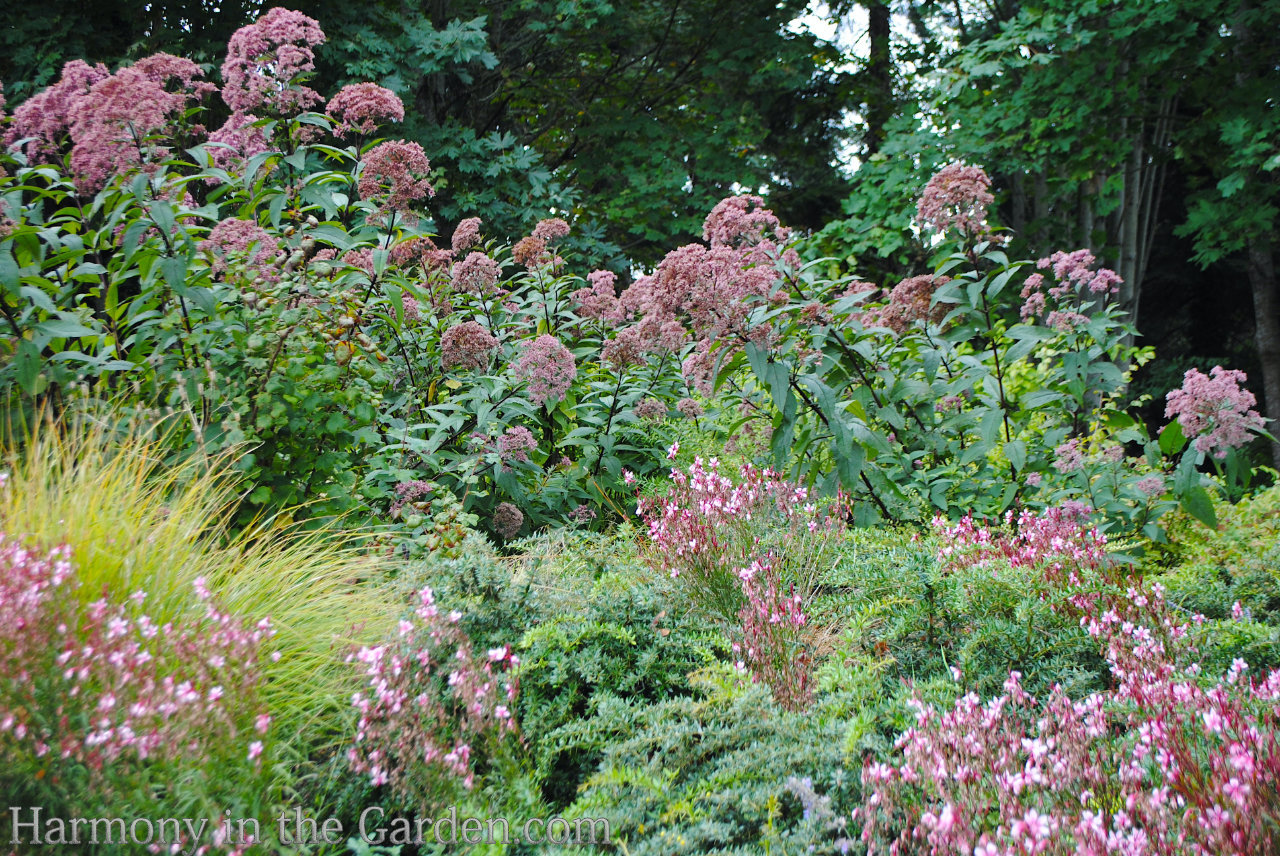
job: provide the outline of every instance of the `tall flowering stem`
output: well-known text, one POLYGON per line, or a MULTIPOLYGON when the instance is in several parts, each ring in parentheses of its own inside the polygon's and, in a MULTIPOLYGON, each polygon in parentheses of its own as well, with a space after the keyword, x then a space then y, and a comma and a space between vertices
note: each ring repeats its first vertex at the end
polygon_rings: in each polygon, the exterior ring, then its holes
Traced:
POLYGON ((754 680, 769 686, 774 698, 783 708, 794 711, 804 709, 812 699, 812 657, 805 640, 806 617, 802 598, 793 584, 785 584, 771 560, 757 561, 738 571, 745 602, 739 613, 739 623, 733 648, 740 659, 740 668, 749 669, 754 680))
POLYGON ((508 645, 477 654, 459 623, 461 614, 441 612, 430 588, 420 590, 413 618, 401 621, 397 637, 378 647, 364 647, 351 656, 361 666, 369 684, 351 700, 359 715, 355 739, 347 757, 353 771, 367 775, 374 786, 388 786, 400 797, 427 811, 473 787, 478 766, 499 739, 517 732, 513 711, 519 684, 510 672, 520 663, 508 645))
POLYGON ((698 606, 723 620, 730 629, 743 668, 748 668, 755 679, 769 685, 779 703, 793 710, 804 706, 810 698, 809 629, 804 609, 826 554, 844 530, 847 507, 842 497, 822 509, 810 499, 807 488, 785 481, 775 472, 743 465, 737 481, 721 473, 718 459, 696 459, 686 472, 671 470, 672 486, 661 499, 642 501, 639 508, 649 529, 645 553, 650 563, 674 577, 698 606))

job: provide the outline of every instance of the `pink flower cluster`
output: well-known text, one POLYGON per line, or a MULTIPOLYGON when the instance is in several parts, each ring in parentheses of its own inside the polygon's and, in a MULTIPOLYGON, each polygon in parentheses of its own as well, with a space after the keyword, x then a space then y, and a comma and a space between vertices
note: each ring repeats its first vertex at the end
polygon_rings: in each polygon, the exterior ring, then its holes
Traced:
POLYGON ((823 510, 810 501, 807 489, 782 479, 776 472, 743 465, 737 481, 720 472, 718 460, 696 458, 687 471, 671 470, 672 488, 659 500, 642 500, 638 508, 648 527, 647 560, 676 579, 700 604, 737 620, 734 649, 755 679, 768 685, 779 703, 791 710, 803 707, 810 698, 811 660, 806 646, 803 595, 782 578, 783 563, 801 540, 817 532, 821 536, 844 529, 842 504, 823 510), (779 541, 770 548, 762 547, 757 533, 767 531, 779 541))
POLYGON ((1060 506, 1050 508, 1039 514, 1024 510, 1015 517, 1012 511, 1006 512, 1004 522, 1008 532, 1002 532, 977 523, 968 515, 953 525, 940 516, 934 519, 933 526, 940 539, 939 559, 946 567, 984 566, 992 562, 1006 562, 1013 567, 1043 567, 1051 579, 1059 579, 1079 568, 1095 570, 1107 564, 1106 536, 1090 524, 1090 509, 1082 503, 1069 501, 1060 506))
POLYGON ((1037 267, 1042 270, 1051 269, 1057 283, 1045 290, 1045 276, 1039 272, 1028 276, 1020 293, 1024 301, 1019 313, 1023 321, 1029 321, 1037 316, 1043 316, 1046 325, 1062 332, 1069 333, 1089 323, 1089 316, 1081 312, 1095 305, 1095 299, 1104 300, 1118 293, 1122 280, 1114 271, 1104 268, 1093 269, 1097 259, 1088 249, 1081 249, 1073 252, 1057 252, 1049 257, 1038 260, 1037 267), (1051 299, 1055 308, 1049 309, 1051 299))
POLYGON ((398 518, 402 513, 404 506, 411 504, 422 505, 422 501, 433 494, 437 487, 434 483, 422 480, 413 480, 406 482, 400 482, 395 485, 396 500, 392 502, 389 511, 393 519, 398 518))
POLYGON ((512 539, 518 534, 524 523, 524 515, 516 506, 509 502, 502 502, 496 506, 491 519, 491 524, 495 532, 505 539, 512 539))
POLYGON ((480 239, 480 229, 483 221, 478 217, 464 218, 458 225, 453 234, 451 242, 451 246, 454 253, 459 253, 479 243, 480 239))
POLYGON ((773 240, 784 243, 790 236, 790 230, 781 226, 779 219, 770 209, 765 208, 763 198, 757 195, 730 196, 717 203, 704 222, 703 238, 713 247, 722 246, 736 247, 757 245, 771 235, 773 240))
POLYGON ((261 649, 274 632, 266 620, 253 627, 217 609, 202 579, 195 580, 196 596, 205 604, 204 616, 180 622, 156 622, 144 612, 145 593, 135 593, 123 605, 104 598, 84 604, 66 547, 42 555, 0 534, 0 758, 6 764, 21 764, 59 777, 87 769, 92 784, 110 767, 113 775, 159 762, 200 763, 234 745, 245 762, 260 763, 271 719, 259 705, 261 649))
POLYGON ((340 138, 355 133, 366 135, 373 134, 380 125, 388 121, 401 122, 404 118, 404 105, 400 98, 390 90, 372 83, 365 82, 345 86, 327 103, 326 112, 339 121, 334 133, 340 138))
POLYGON ((1207 685, 1195 664, 1179 666, 1169 646, 1186 637, 1189 627, 1171 619, 1160 590, 1130 589, 1123 602, 1098 600, 1082 615, 1081 624, 1101 642, 1116 688, 1075 701, 1056 687, 1042 703, 1028 694, 1012 671, 1001 695, 984 703, 970 692, 945 713, 916 702, 916 724, 897 740, 901 761, 869 764, 862 775, 870 796, 856 813, 869 852, 1003 855, 1026 854, 1252 854, 1273 852, 1280 807, 1275 797, 1280 787, 1280 669, 1256 683, 1246 679, 1247 665, 1238 659, 1225 677, 1207 685))
POLYGON ((800 260, 794 250, 783 250, 780 245, 788 235, 768 209, 751 209, 760 202, 757 197, 732 197, 718 204, 703 226, 711 247, 692 243, 668 253, 652 275, 640 278, 621 295, 621 306, 627 316, 638 318, 637 333, 651 351, 675 351, 692 335, 696 343, 695 351, 684 363, 685 378, 703 393, 710 393, 713 348, 736 349, 748 341, 766 345, 772 332, 769 324, 752 324, 751 315, 756 306, 773 301, 785 302, 788 293, 774 288, 779 281, 778 262, 797 266, 800 260))
MULTIPOLYGON (((270 141, 263 127, 257 123, 261 120, 251 114, 233 112, 222 126, 210 134, 208 139, 209 151, 215 165, 225 170, 233 168, 242 161, 266 151, 270 148, 270 141)), ((210 183, 216 183, 216 179, 205 179, 210 183)))
POLYGON ((440 248, 427 236, 414 236, 395 245, 391 250, 390 259, 394 264, 402 266, 421 265, 427 272, 440 268, 447 268, 454 260, 454 250, 440 248))
POLYGON ((941 169, 930 179, 917 204, 917 222, 942 234, 953 228, 970 237, 985 237, 987 228, 987 208, 995 200, 990 191, 991 181, 982 168, 954 162, 941 169))
POLYGON ((452 281, 455 288, 459 291, 473 294, 490 295, 496 290, 501 273, 501 269, 498 262, 482 252, 476 251, 468 254, 463 260, 456 263, 452 269, 452 281))
POLYGON ((227 217, 210 230, 208 237, 197 245, 199 250, 207 254, 210 260, 210 270, 216 276, 226 276, 232 273, 241 273, 246 281, 267 284, 278 281, 280 273, 275 264, 276 252, 275 241, 266 230, 253 221, 227 217))
POLYGON ((1062 475, 1081 470, 1084 465, 1084 451, 1078 438, 1073 438, 1056 447, 1054 466, 1062 475))
POLYGON ((554 243, 560 239, 568 236, 570 232, 570 227, 564 220, 557 218, 540 220, 532 232, 532 237, 548 244, 554 243))
POLYGON ((529 454, 537 450, 538 444, 532 433, 528 428, 521 426, 514 426, 507 429, 498 440, 498 450, 504 461, 529 462, 529 454))
POLYGON ((427 179, 430 169, 429 161, 422 147, 417 142, 389 141, 376 146, 364 155, 358 186, 359 192, 364 199, 376 201, 382 212, 396 211, 406 216, 408 222, 416 222, 412 212, 416 202, 434 195, 434 190, 427 179))
POLYGON ((473 321, 466 321, 450 327, 441 337, 441 363, 444 368, 456 368, 484 370, 488 368, 490 356, 499 346, 498 340, 480 323, 473 321))
POLYGON ((355 739, 346 756, 354 772, 368 775, 373 786, 386 786, 418 808, 429 810, 473 785, 476 762, 490 742, 517 731, 512 708, 519 686, 511 673, 520 661, 507 646, 477 655, 464 631, 459 627, 460 613, 441 613, 429 588, 419 591, 413 619, 400 621, 397 637, 380 646, 362 648, 350 658, 363 666, 368 688, 351 699, 359 715, 355 739))
POLYGON ((950 277, 943 276, 921 275, 906 279, 896 285, 890 292, 888 303, 877 309, 869 309, 861 315, 861 323, 865 326, 875 326, 886 327, 899 336, 918 321, 927 321, 934 324, 940 323, 951 308, 950 304, 943 302, 933 303, 933 296, 938 289, 950 281, 950 277))
POLYGON ((325 42, 325 36, 317 21, 299 12, 276 7, 234 33, 228 43, 227 55, 222 66, 223 99, 234 113, 287 116, 322 103, 322 96, 298 82, 315 70, 313 48, 325 42))
POLYGON ((1251 439, 1251 435, 1263 428, 1264 420, 1253 408, 1256 404, 1255 395, 1240 385, 1248 379, 1245 372, 1214 366, 1208 376, 1193 368, 1185 373, 1182 387, 1167 393, 1166 418, 1176 418, 1186 436, 1194 439, 1194 449, 1225 459, 1228 450, 1242 446, 1251 439))
POLYGON ((568 390, 577 374, 574 356, 558 339, 550 335, 542 335, 526 344, 515 364, 515 375, 528 383, 530 400, 537 406, 542 406, 548 401, 561 398, 568 390))
POLYGON ((807 621, 801 597, 792 585, 787 587, 772 562, 767 560, 754 562, 737 572, 746 602, 739 613, 740 627, 736 629, 737 640, 733 644, 733 651, 741 657, 740 668, 750 669, 753 680, 769 687, 775 700, 785 709, 795 711, 804 709, 812 699, 812 658, 805 642, 804 630, 807 621))
POLYGON ((168 154, 155 138, 172 134, 175 121, 183 111, 217 89, 214 85, 200 80, 203 71, 190 60, 162 53, 145 58, 110 75, 103 66, 91 67, 81 61, 67 62, 60 80, 19 107, 5 138, 8 143, 31 136, 34 140, 27 145, 27 155, 37 162, 54 161, 65 136, 71 139, 71 169, 80 190, 90 194, 102 188, 111 176, 133 167, 147 166, 168 154))
POLYGON ((589 274, 587 280, 590 286, 573 291, 572 297, 577 305, 577 314, 583 318, 604 321, 614 324, 621 322, 625 317, 622 305, 616 294, 615 288, 617 276, 611 271, 597 270, 589 274))
POLYGON ((12 120, 4 136, 5 145, 9 147, 21 139, 32 138, 23 147, 24 152, 32 163, 51 163, 56 159, 63 140, 68 134, 76 114, 75 105, 78 100, 86 96, 93 85, 111 75, 103 64, 91 66, 81 60, 72 60, 64 65, 59 81, 30 98, 14 110, 12 120))

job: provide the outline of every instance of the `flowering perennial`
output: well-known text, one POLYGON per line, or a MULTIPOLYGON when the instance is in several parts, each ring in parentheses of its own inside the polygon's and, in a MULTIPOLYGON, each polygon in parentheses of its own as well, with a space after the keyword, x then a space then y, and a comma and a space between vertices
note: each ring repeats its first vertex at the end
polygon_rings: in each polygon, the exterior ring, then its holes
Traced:
POLYGON ((7 147, 21 139, 32 138, 23 148, 30 161, 37 163, 49 163, 54 161, 75 117, 75 103, 87 94, 92 86, 111 75, 105 66, 99 63, 93 67, 78 59, 66 63, 57 82, 28 99, 14 110, 11 124, 6 131, 4 141, 7 147))
POLYGON ((335 129, 336 136, 345 137, 355 133, 366 135, 374 133, 378 126, 388 121, 401 122, 404 117, 404 105, 400 98, 390 90, 372 83, 364 82, 345 86, 327 103, 326 112, 340 122, 335 129))
POLYGON ((1208 376, 1194 368, 1186 371, 1182 387, 1167 393, 1166 418, 1176 418, 1186 436, 1193 439, 1196 451, 1213 454, 1219 458, 1225 458, 1228 450, 1242 446, 1250 440, 1252 434, 1263 428, 1264 420, 1253 408, 1256 404, 1255 395, 1240 385, 1248 379, 1245 372, 1214 366, 1208 376))
POLYGON ((987 207, 995 200, 990 191, 991 180, 981 167, 954 162, 941 169, 931 178, 922 194, 917 207, 917 219, 920 224, 941 233, 954 229, 972 237, 984 237, 986 230, 987 207))
POLYGON ((505 431, 498 441, 499 451, 504 460, 511 460, 519 462, 528 462, 529 454, 537 450, 538 445, 536 440, 528 428, 521 426, 513 426, 505 431))
POLYGON ((808 489, 784 480, 775 472, 743 465, 738 483, 720 472, 717 458, 704 462, 699 456, 686 471, 671 470, 672 489, 658 501, 641 501, 638 509, 649 529, 646 553, 651 564, 675 577, 697 602, 734 624, 731 631, 742 667, 750 670, 754 679, 768 685, 781 706, 800 710, 810 699, 811 660, 807 648, 803 569, 788 580, 783 574, 790 565, 802 564, 810 536, 822 540, 844 527, 842 501, 822 510, 809 500, 808 489), (757 532, 767 531, 777 543, 762 544, 757 532))
POLYGON ((452 269, 452 282, 457 290, 468 293, 486 295, 493 293, 496 288, 501 272, 498 262, 482 252, 476 251, 468 254, 463 260, 456 263, 452 269))
POLYGON ((275 268, 276 249, 274 240, 266 230, 253 221, 227 217, 212 228, 207 238, 198 244, 198 249, 209 255, 211 271, 216 275, 226 275, 236 271, 235 263, 239 262, 243 267, 246 279, 252 281, 256 278, 268 283, 279 280, 279 272, 275 268))
POLYGON ((561 398, 568 389, 576 375, 576 367, 572 353, 557 339, 550 335, 542 335, 526 345, 515 365, 516 375, 527 382, 531 401, 538 406, 544 405, 547 401, 561 398))
POLYGON ((480 322, 468 321, 450 327, 441 337, 441 363, 444 368, 467 368, 484 370, 488 367, 490 354, 498 348, 499 342, 480 322))
POLYGON ((357 188, 364 199, 376 201, 382 212, 396 211, 412 220, 413 205, 423 199, 434 195, 434 190, 426 178, 431 168, 426 154, 418 143, 403 141, 390 141, 379 144, 364 155, 363 164, 357 188))
POLYGON ((419 808, 429 809, 473 785, 477 764, 489 742, 516 731, 512 710, 518 683, 508 674, 519 662, 508 646, 476 655, 465 632, 458 625, 460 613, 441 613, 430 588, 420 590, 412 620, 401 620, 397 637, 378 647, 363 647, 350 658, 362 665, 369 686, 351 699, 359 715, 355 740, 347 755, 353 770, 367 775, 374 786, 386 785, 419 808))
POLYGON ((739 667, 749 669, 754 680, 769 686, 775 700, 787 710, 802 710, 812 698, 812 658, 803 639, 806 620, 801 595, 796 593, 794 585, 786 585, 772 562, 767 559, 763 562, 755 561, 738 571, 745 602, 739 613, 740 627, 736 629, 737 640, 733 644, 733 650, 740 658, 739 667))
POLYGON ((1245 677, 1249 666, 1239 659, 1216 683, 1204 680, 1187 641, 1192 625, 1175 616, 1159 586, 1134 585, 1105 558, 1103 536, 1086 526, 1086 509, 1072 508, 1020 516, 1015 535, 996 534, 967 520, 953 527, 937 521, 944 545, 939 556, 953 566, 1002 562, 1041 570, 1045 579, 1068 595, 1059 606, 1096 640, 1109 665, 1114 688, 1074 701, 1056 686, 1042 702, 1024 691, 1019 672, 1011 672, 1001 695, 984 703, 973 693, 962 696, 948 712, 915 701, 916 724, 897 740, 901 761, 869 763, 862 776, 869 795, 856 814, 870 853, 920 852, 1012 856, 1016 854, 1242 854, 1275 852, 1274 832, 1280 819, 1280 669, 1254 683, 1245 677))
POLYGON ((491 523, 495 532, 505 539, 511 539, 518 534, 524 522, 524 514, 515 506, 509 502, 498 503, 493 513, 491 523))
POLYGON ((298 82, 315 70, 313 48, 325 42, 325 36, 317 21, 299 12, 276 7, 234 33, 228 43, 228 51, 221 69, 223 82, 222 98, 232 110, 240 113, 284 116, 308 109, 322 102, 322 96, 298 82))
POLYGON ((259 704, 261 649, 274 632, 266 620, 252 627, 216 608, 202 578, 195 581, 196 595, 205 607, 202 617, 180 622, 156 622, 144 612, 145 592, 134 593, 124 605, 102 598, 86 605, 80 600, 76 575, 66 547, 41 554, 0 533, 0 763, 34 765, 47 771, 80 766, 96 782, 108 765, 118 774, 123 769, 162 761, 194 763, 238 745, 239 757, 258 763, 271 720, 259 704))
POLYGON ((480 229, 482 222, 479 217, 471 217, 463 220, 459 223, 452 236, 451 246, 454 253, 459 253, 479 243, 480 239, 480 229))

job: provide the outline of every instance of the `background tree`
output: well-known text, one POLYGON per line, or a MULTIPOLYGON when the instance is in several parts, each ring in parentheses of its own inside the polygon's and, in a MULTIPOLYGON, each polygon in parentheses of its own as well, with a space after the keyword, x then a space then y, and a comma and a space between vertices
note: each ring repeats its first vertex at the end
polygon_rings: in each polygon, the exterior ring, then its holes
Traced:
MULTIPOLYGON (((376 80, 406 100, 405 135, 421 143, 441 170, 434 213, 444 231, 465 216, 482 215, 497 233, 516 234, 550 211, 581 215, 574 237, 582 248, 626 271, 633 262, 654 263, 670 245, 699 237, 704 213, 736 187, 764 193, 788 223, 817 228, 837 210, 850 185, 835 164, 841 118, 853 82, 838 48, 791 24, 807 8, 804 0, 673 0, 479 2, 475 0, 380 0, 360 4, 299 0, 282 3, 322 21, 329 39, 319 52, 321 90, 359 80, 376 80)), ((229 34, 271 4, 257 1, 163 0, 151 4, 78 3, 56 0, 29 15, 10 16, 0 74, 14 103, 52 81, 66 59, 83 58, 111 66, 161 49, 217 64, 229 34)))

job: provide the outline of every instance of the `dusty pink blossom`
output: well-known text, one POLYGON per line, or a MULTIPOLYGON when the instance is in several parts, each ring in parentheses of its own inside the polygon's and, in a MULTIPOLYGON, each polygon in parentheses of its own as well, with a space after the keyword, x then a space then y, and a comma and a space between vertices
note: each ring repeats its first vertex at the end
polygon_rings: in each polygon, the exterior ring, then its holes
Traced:
POLYGON ((92 86, 111 75, 105 66, 99 63, 93 67, 78 59, 66 63, 57 82, 30 98, 14 110, 11 123, 4 134, 5 145, 11 145, 23 138, 34 138, 23 146, 23 151, 33 163, 50 163, 56 156, 63 141, 67 136, 75 116, 73 106, 78 99, 87 94, 92 86))
POLYGON ((995 200, 990 191, 991 181, 982 168, 955 162, 943 168, 930 179, 918 202, 917 219, 921 225, 939 232, 955 229, 970 237, 982 236, 986 232, 987 207, 995 200))
POLYGON ((396 211, 416 221, 412 214, 414 203, 434 195, 434 190, 427 179, 430 169, 428 158, 418 142, 390 141, 379 144, 364 155, 358 188, 363 199, 376 201, 383 212, 396 211))
POLYGON ((535 227, 531 236, 548 244, 567 236, 570 232, 570 228, 564 220, 557 218, 541 220, 535 227))
POLYGON ((676 410, 686 418, 695 419, 703 415, 704 411, 702 405, 698 403, 695 399, 686 397, 679 400, 676 405, 676 410))
POLYGON ((789 230, 781 226, 779 220, 773 212, 764 206, 763 198, 755 195, 730 196, 718 202, 704 221, 703 237, 712 247, 754 245, 761 243, 768 235, 779 241, 785 241, 789 236, 789 230))
POLYGON ((251 281, 256 278, 261 283, 270 284, 279 280, 279 272, 275 263, 276 251, 276 242, 266 230, 253 221, 227 217, 210 230, 208 237, 197 245, 198 249, 207 254, 210 260, 210 270, 216 277, 238 272, 251 281))
POLYGON ((453 252, 459 253, 479 243, 480 239, 480 229, 483 221, 478 217, 470 217, 461 221, 456 228, 452 236, 451 245, 453 252))
POLYGON ((420 321, 422 317, 422 304, 416 298, 406 292, 402 297, 401 301, 403 316, 406 323, 416 323, 420 321))
POLYGON ((590 286, 573 291, 572 297, 578 306, 577 312, 581 317, 596 320, 609 321, 615 323, 623 321, 624 313, 622 305, 615 292, 616 274, 610 271, 599 270, 590 273, 587 278, 590 286))
POLYGON ((656 398, 649 397, 640 401, 635 407, 635 413, 638 418, 644 420, 654 420, 666 418, 668 407, 656 398))
POLYGON ((261 120, 250 114, 233 112, 219 129, 210 133, 208 142, 216 145, 211 145, 208 150, 217 166, 225 170, 234 168, 245 160, 270 149, 270 142, 263 127, 257 123, 261 120))
POLYGON ((1163 477, 1157 474, 1153 474, 1138 480, 1135 484, 1136 489, 1149 497, 1158 496, 1164 493, 1165 487, 1165 481, 1163 477))
POLYGON ((395 265, 404 266, 418 264, 428 270, 447 267, 453 262, 454 254, 452 250, 439 249, 429 236, 414 236, 395 245, 391 250, 390 259, 395 265))
POLYGON ((550 262, 551 258, 547 251, 547 245, 545 239, 533 236, 526 236, 516 243, 512 250, 514 262, 532 270, 550 262))
POLYGON ((388 121, 401 122, 404 117, 404 105, 400 98, 390 90, 372 83, 366 82, 345 86, 328 103, 325 111, 339 122, 335 130, 337 137, 345 137, 356 132, 366 135, 374 133, 380 125, 388 121))
POLYGON ((470 253, 461 261, 454 264, 452 271, 452 283, 457 290, 468 293, 486 295, 492 294, 496 288, 501 272, 498 262, 482 252, 475 251, 470 253))
POLYGON ((537 441, 527 427, 519 426, 514 426, 507 429, 498 440, 498 449, 504 460, 513 460, 519 462, 528 462, 529 454, 537 449, 537 441))
POLYGON ((635 326, 623 329, 613 338, 606 342, 601 350, 601 358, 616 370, 620 371, 630 366, 637 366, 646 364, 645 355, 648 345, 635 326))
POLYGON ((441 361, 444 368, 484 369, 488 368, 490 354, 498 348, 499 342, 480 322, 468 321, 450 327, 441 337, 441 361))
POLYGON ((504 538, 509 540, 518 534, 524 522, 524 514, 510 502, 502 502, 495 508, 491 520, 494 531, 504 538))
POLYGON ((349 266, 360 270, 370 277, 374 277, 373 249, 368 247, 347 250, 341 257, 341 261, 349 266))
POLYGON ((200 80, 202 72, 193 61, 166 54, 155 54, 93 82, 85 92, 76 95, 69 100, 67 118, 72 144, 71 169, 80 190, 95 193, 114 175, 152 163, 166 156, 165 138, 174 132, 176 119, 216 87, 200 80))
POLYGON ((1194 446, 1198 451, 1225 458, 1228 450, 1244 446, 1255 432, 1262 430, 1265 420, 1252 408, 1257 404, 1254 394, 1240 385, 1248 379, 1245 372, 1214 366, 1208 376, 1193 368, 1185 373, 1182 387, 1167 393, 1166 418, 1176 418, 1186 436, 1194 439, 1194 446))
POLYGON ((1084 456, 1080 441, 1076 439, 1071 439, 1056 447, 1054 467, 1061 473, 1065 474, 1080 470, 1084 463, 1084 456))
POLYGON ((313 48, 325 42, 325 36, 317 21, 299 12, 277 6, 234 33, 228 43, 227 55, 221 69, 223 82, 222 98, 234 112, 278 116, 290 116, 300 110, 306 110, 322 102, 321 95, 299 82, 315 70, 313 48))
POLYGON ((952 305, 944 302, 933 303, 933 296, 938 288, 950 281, 949 277, 934 277, 929 274, 907 278, 899 283, 891 290, 888 303, 877 310, 868 310, 863 321, 864 325, 886 327, 900 336, 916 322, 926 320, 935 324, 940 323, 952 305))
POLYGON ((554 336, 543 334, 527 344, 515 364, 515 375, 528 383, 530 400, 537 406, 543 406, 547 401, 561 398, 569 388, 577 373, 573 354, 554 336))

